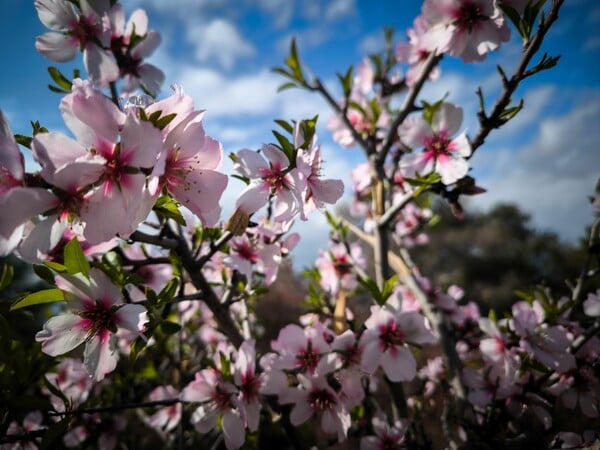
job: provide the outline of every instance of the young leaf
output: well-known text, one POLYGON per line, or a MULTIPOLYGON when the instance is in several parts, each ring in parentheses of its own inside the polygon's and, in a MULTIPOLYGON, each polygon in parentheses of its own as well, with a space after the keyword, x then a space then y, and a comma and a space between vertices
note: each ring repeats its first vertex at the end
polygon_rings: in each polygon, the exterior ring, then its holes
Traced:
POLYGON ((48 289, 29 294, 13 303, 10 308, 11 311, 19 309, 30 306, 61 301, 65 300, 64 292, 62 290, 55 288, 51 289, 48 289))
POLYGON ((12 282, 14 275, 14 267, 6 261, 3 266, 2 272, 0 278, 0 291, 1 291, 8 286, 12 282))
POLYGON ((163 333, 167 335, 172 335, 180 331, 182 326, 177 323, 169 321, 164 321, 160 323, 160 328, 163 333))
POLYGON ((71 416, 67 415, 61 420, 53 424, 44 435, 40 444, 39 449, 42 450, 53 448, 53 444, 59 439, 63 436, 71 420, 71 416))
POLYGON ((80 244, 77 238, 73 238, 64 248, 64 264, 69 274, 73 274, 82 273, 87 278, 89 278, 90 264, 84 254, 80 244))
POLYGON ((19 134, 15 134, 14 137, 17 144, 21 145, 27 148, 31 149, 32 137, 19 134))
POLYGON ((72 82, 63 75, 58 68, 50 66, 48 69, 49 74, 58 87, 66 92, 71 92, 72 82))
POLYGON ((179 280, 176 278, 172 278, 167 284, 160 292, 157 299, 158 305, 169 302, 175 295, 179 286, 179 280))
POLYGON ((186 222, 178 207, 178 204, 169 196, 164 195, 158 198, 153 208, 154 211, 166 219, 171 219, 183 226, 185 226, 186 222))
POLYGON ((291 134, 293 133, 293 129, 294 129, 292 125, 286 121, 281 119, 276 119, 275 122, 276 123, 280 126, 287 132, 291 134))
POLYGON ((272 130, 272 132, 277 139, 283 151, 292 165, 295 164, 296 156, 294 147, 292 143, 284 136, 276 130, 272 130))
POLYGON ((54 272, 48 267, 44 265, 40 264, 33 264, 33 269, 37 276, 44 280, 45 281, 50 284, 54 284, 54 272))

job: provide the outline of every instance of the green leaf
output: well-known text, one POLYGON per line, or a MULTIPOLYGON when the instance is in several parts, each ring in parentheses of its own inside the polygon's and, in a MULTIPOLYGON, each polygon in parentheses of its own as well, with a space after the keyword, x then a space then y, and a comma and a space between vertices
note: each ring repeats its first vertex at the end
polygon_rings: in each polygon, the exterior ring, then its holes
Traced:
POLYGON ((278 124, 280 126, 287 132, 291 134, 293 133, 293 129, 294 129, 292 125, 286 121, 281 119, 277 119, 273 121, 278 124))
POLYGON ((514 292, 516 296, 528 302, 532 302, 534 299, 534 293, 530 291, 520 290, 515 290, 514 292))
POLYGON ((39 449, 44 450, 52 447, 52 446, 57 440, 63 436, 71 420, 71 415, 66 415, 63 419, 58 422, 54 423, 43 436, 39 449))
POLYGON ((342 86, 345 100, 349 98, 351 94, 353 77, 353 68, 351 65, 348 69, 344 75, 337 73, 338 78, 342 86))
POLYGON ((14 137, 17 144, 21 145, 27 148, 31 149, 32 137, 19 134, 15 134, 14 137))
POLYGON ((68 409, 70 403, 69 401, 63 392, 55 385, 51 382, 50 382, 46 376, 44 376, 44 383, 47 389, 54 395, 62 400, 66 409, 68 409))
POLYGON ((295 164, 296 155, 296 151, 292 143, 284 136, 276 130, 272 130, 272 132, 278 141, 283 151, 286 155, 291 165, 295 164))
POLYGON ((390 297, 394 290, 398 281, 398 275, 393 275, 391 278, 385 281, 382 293, 382 297, 386 300, 390 297))
POLYGON ((146 348, 147 344, 147 338, 143 336, 139 336, 130 344, 130 362, 136 361, 142 351, 146 348))
POLYGON ((183 226, 187 225, 182 215, 177 203, 168 195, 164 195, 159 197, 154 205, 153 210, 159 214, 166 219, 171 219, 183 226))
POLYGON ((433 118, 434 115, 439 108, 444 102, 445 98, 445 95, 444 98, 432 104, 430 104, 424 101, 422 102, 424 107, 423 112, 423 118, 427 123, 431 125, 433 118))
POLYGON ((301 121, 300 125, 304 142, 301 148, 307 149, 312 141, 316 131, 316 126, 318 119, 318 114, 313 117, 313 118, 309 119, 305 119, 301 121))
POLYGON ((175 334, 181 330, 181 325, 177 323, 169 321, 164 321, 160 323, 160 328, 163 333, 167 335, 171 335, 175 334))
POLYGON ((33 269, 37 276, 41 278, 43 280, 50 284, 54 284, 54 282, 55 276, 53 271, 48 267, 44 265, 40 264, 33 264, 33 269))
POLYGON ((371 278, 359 278, 359 282, 370 292, 374 299, 379 305, 383 305, 392 294, 396 285, 398 280, 398 276, 394 275, 389 279, 384 282, 383 290, 380 291, 375 281, 371 278))
POLYGON ((365 278, 359 277, 359 283, 365 287, 371 294, 373 298, 377 304, 382 305, 384 301, 377 285, 375 281, 371 278, 365 278))
POLYGON ((158 301, 158 305, 171 301, 175 295, 179 286, 179 278, 172 278, 167 284, 160 292, 157 299, 158 301))
POLYGON ((67 94, 70 92, 63 89, 49 84, 48 86, 49 90, 55 93, 63 94, 67 94))
POLYGON ((148 121, 154 123, 159 119, 162 113, 162 110, 161 110, 153 112, 149 117, 148 115, 148 121))
POLYGON ((73 274, 82 273, 87 278, 89 278, 90 266, 89 262, 85 256, 77 238, 73 238, 64 248, 64 264, 69 274, 73 274))
POLYGON ((58 87, 59 88, 67 92, 71 92, 72 82, 63 75, 58 68, 50 66, 52 67, 48 67, 48 71, 51 77, 58 87))
POLYGON ((288 56, 285 60, 286 65, 291 69, 291 73, 293 74, 295 79, 305 84, 305 79, 301 68, 295 39, 291 39, 290 52, 288 56))
POLYGON ((287 82, 282 84, 277 88, 277 92, 281 92, 288 89, 299 87, 299 86, 297 83, 293 82, 287 82))
POLYGON ((48 131, 48 129, 40 125, 39 121, 31 121, 30 123, 32 127, 32 131, 34 136, 40 133, 47 133, 48 131))
POLYGON ((12 282, 14 275, 14 267, 6 261, 3 266, 1 275, 0 276, 0 291, 1 291, 7 287, 12 282))
POLYGON ((225 379, 232 375, 231 368, 231 362, 227 356, 221 351, 219 351, 221 367, 221 373, 225 379))
POLYGON ((524 101, 522 98, 520 102, 517 106, 511 107, 509 107, 505 109, 500 113, 499 118, 504 124, 513 118, 520 112, 524 105, 524 101))
MULTIPOLYGON (((520 25, 521 19, 521 18, 517 10, 510 6, 505 2, 501 2, 499 6, 515 27, 518 31, 520 29, 521 23, 520 25)), ((520 36, 523 37, 525 36, 520 36)))
POLYGON ((57 272, 62 273, 67 272, 67 267, 62 264, 55 262, 51 261, 47 261, 42 264, 57 272))
POLYGON ((172 113, 162 117, 154 122, 154 124, 157 128, 161 130, 165 128, 176 116, 176 113, 172 113))
POLYGON ((233 178, 234 178, 238 179, 242 181, 247 185, 251 184, 250 183, 250 179, 247 177, 241 175, 235 174, 233 174, 229 175, 233 178))
POLYGON ((145 285, 144 290, 145 296, 149 305, 153 307, 157 307, 159 302, 158 301, 158 297, 154 290, 151 288, 145 285))
POLYGON ((13 303, 10 308, 11 311, 34 305, 57 302, 58 301, 64 301, 65 299, 64 293, 62 290, 55 288, 51 289, 48 289, 29 294, 13 303))

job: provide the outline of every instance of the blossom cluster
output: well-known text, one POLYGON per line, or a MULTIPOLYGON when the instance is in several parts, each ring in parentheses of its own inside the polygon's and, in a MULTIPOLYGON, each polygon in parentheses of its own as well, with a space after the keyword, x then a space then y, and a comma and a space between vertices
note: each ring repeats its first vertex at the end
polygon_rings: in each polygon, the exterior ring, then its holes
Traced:
MULTIPOLYGON (((0 209, 7 212, 0 221, 0 255, 12 254, 34 264, 34 270, 52 288, 18 297, 11 309, 62 301, 34 337, 41 352, 56 359, 28 358, 11 365, 12 351, 3 352, 0 372, 5 380, 25 383, 3 411, 0 448, 47 448, 59 440, 68 448, 92 446, 112 450, 124 442, 155 447, 157 437, 165 447, 224 447, 237 450, 280 424, 293 445, 298 431, 320 443, 358 446, 362 449, 431 448, 430 429, 443 434, 456 448, 541 433, 546 444, 557 447, 589 443, 600 438, 593 427, 600 415, 599 347, 600 290, 587 292, 585 282, 595 271, 586 266, 573 292, 556 300, 548 288, 522 292, 502 318, 482 315, 477 302, 461 286, 437 286, 410 261, 410 247, 428 244, 425 226, 436 221, 429 199, 438 194, 460 218, 459 196, 484 192, 469 175, 469 161, 476 148, 463 129, 463 108, 444 99, 414 104, 423 82, 440 78, 439 62, 444 54, 469 62, 480 61, 510 38, 509 22, 534 26, 534 4, 520 0, 425 0, 406 42, 393 46, 389 32, 386 55, 373 56, 339 77, 345 96, 337 105, 322 83, 306 81, 294 46, 287 63, 295 85, 323 93, 337 114, 327 123, 335 141, 344 147, 361 146, 368 161, 351 171, 351 220, 326 215, 332 227, 328 249, 321 249, 312 269, 307 270, 309 311, 292 324, 285 317, 269 339, 256 311, 263 293, 276 282, 282 263, 300 243, 293 222, 339 201, 344 193, 343 181, 324 177, 323 151, 315 131, 316 119, 277 122, 289 136, 274 132, 277 142, 230 153, 236 178, 244 184, 235 198, 234 212, 225 224, 220 204, 230 180, 221 170, 223 145, 204 131, 204 114, 179 85, 165 98, 156 99, 165 75, 145 60, 161 42, 143 10, 134 11, 127 21, 122 4, 107 0, 34 0, 38 16, 50 31, 36 38, 36 49, 50 60, 63 62, 82 52, 88 79, 51 72, 61 91, 60 114, 72 137, 33 124, 33 137, 15 136, 0 110, 0 209), (38 411, 12 407, 23 392, 41 396, 38 411), (29 174, 19 146, 28 147, 37 170, 29 174), (572 411, 583 419, 576 427, 563 418, 572 411), (394 96, 405 92, 410 104, 399 108, 394 96), (397 63, 409 65, 403 74, 397 63)), ((11 270, 4 267, 0 279, 0 290, 7 286, 11 270)), ((2 350, 19 347, 0 334, 2 350)), ((597 245, 592 234, 590 256, 597 245)), ((592 205, 598 211, 598 192, 592 205)))
POLYGON ((81 0, 76 3, 65 0, 35 0, 35 7, 41 22, 52 31, 46 33, 38 37, 35 44, 37 50, 50 60, 61 62, 72 60, 81 49, 86 70, 90 80, 100 87, 106 87, 122 78, 123 82, 122 90, 123 94, 132 94, 139 88, 154 94, 158 92, 165 78, 163 73, 158 67, 142 61, 151 55, 161 42, 160 34, 153 30, 148 30, 148 19, 145 11, 137 9, 126 22, 123 6, 115 2, 91 0, 81 0))

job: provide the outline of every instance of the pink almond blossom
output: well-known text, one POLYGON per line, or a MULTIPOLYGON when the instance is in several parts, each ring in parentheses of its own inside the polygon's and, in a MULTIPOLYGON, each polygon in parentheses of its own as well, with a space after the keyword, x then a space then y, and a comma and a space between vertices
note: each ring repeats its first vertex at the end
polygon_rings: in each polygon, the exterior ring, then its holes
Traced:
POLYGON ((259 397, 260 391, 264 381, 261 374, 256 373, 256 353, 254 340, 247 340, 242 343, 238 352, 234 367, 234 382, 239 388, 239 398, 244 420, 246 426, 251 432, 255 432, 259 427, 261 404, 259 397))
POLYGON ((0 210, 12 212, 8 214, 4 214, 0 223, 0 256, 9 254, 18 246, 23 236, 24 224, 30 219, 42 213, 55 207, 58 203, 58 199, 51 193, 42 188, 26 187, 24 183, 24 164, 23 157, 18 148, 7 120, 0 109, 0 210))
POLYGON ((110 45, 110 26, 108 20, 109 3, 90 0, 82 0, 78 1, 79 11, 75 10, 72 3, 67 0, 36 0, 34 4, 41 22, 52 31, 37 37, 35 45, 37 50, 47 58, 54 61, 63 62, 73 59, 77 52, 82 48, 85 67, 91 80, 101 86, 107 86, 109 82, 117 80, 119 76, 119 68, 114 56, 108 49, 110 45))
POLYGON ((141 305, 122 303, 122 296, 120 291, 101 270, 92 267, 89 279, 81 274, 72 275, 64 274, 58 275, 55 280, 58 287, 65 292, 65 296, 72 311, 51 318, 44 324, 43 329, 36 334, 36 341, 42 342, 42 351, 51 356, 62 355, 84 344, 84 363, 90 375, 97 381, 101 380, 116 367, 118 356, 116 331, 123 329, 139 335, 148 321, 146 309, 141 305))
POLYGON ((284 152, 273 145, 263 145, 262 150, 262 155, 254 150, 244 149, 237 152, 234 167, 238 172, 252 181, 240 194, 236 202, 236 207, 247 214, 252 214, 267 204, 271 196, 275 198, 274 221, 287 221, 300 212, 302 205, 302 194, 304 187, 298 168, 289 169, 290 162, 284 152))
POLYGON ((442 103, 435 112, 430 123, 419 117, 409 117, 398 129, 399 136, 403 143, 414 150, 422 146, 425 150, 420 153, 415 152, 404 155, 400 162, 400 167, 404 176, 412 177, 416 174, 425 175, 435 172, 440 175, 443 183, 447 185, 455 182, 464 177, 468 171, 468 163, 466 159, 472 152, 465 131, 452 140, 452 136, 459 130, 463 116, 463 109, 448 103, 442 103))
POLYGON ((234 450, 240 448, 245 440, 245 430, 244 421, 238 408, 239 401, 237 397, 238 390, 232 383, 225 381, 217 370, 210 368, 197 372, 194 380, 185 387, 181 394, 181 399, 188 402, 197 402, 202 404, 194 412, 192 416, 192 422, 196 430, 202 433, 206 433, 214 429, 217 425, 219 418, 222 418, 222 429, 227 450, 234 450))
MULTIPOLYGON (((179 402, 159 409, 155 413, 147 418, 147 423, 154 429, 167 433, 174 429, 180 422, 182 413, 182 406, 179 402)), ((158 386, 149 394, 150 401, 158 401, 178 398, 178 392, 174 387, 170 385, 158 386)))
POLYGON ((461 58, 465 62, 482 61, 489 52, 495 50, 510 38, 510 30, 501 11, 496 4, 496 0, 426 0, 422 9, 423 15, 430 26, 423 39, 427 48, 438 53, 446 53, 461 58))
MULTIPOLYGON (((304 193, 301 214, 301 219, 306 220, 309 212, 323 208, 325 204, 335 204, 343 194, 344 190, 344 186, 342 180, 332 179, 321 179, 322 167, 321 149, 320 145, 316 145, 317 136, 315 135, 307 150, 299 149, 296 160, 296 164, 305 180, 306 187, 304 193)), ((297 148, 301 146, 302 139, 300 136, 300 122, 297 122, 294 132, 294 143, 297 148)))
POLYGON ((403 312, 395 306, 387 304, 383 306, 375 305, 371 307, 371 315, 365 322, 366 329, 359 340, 363 348, 361 365, 365 372, 372 374, 380 364, 390 381, 408 381, 413 379, 417 373, 415 359, 407 344, 430 344, 436 342, 436 338, 430 330, 426 327, 425 318, 417 312, 403 312))
POLYGON ((145 11, 141 9, 134 10, 126 24, 123 6, 117 2, 111 9, 109 14, 111 26, 111 48, 119 62, 120 74, 124 79, 122 94, 127 95, 135 92, 140 86, 146 91, 154 94, 158 93, 165 77, 163 72, 157 67, 151 64, 143 63, 143 59, 149 57, 156 49, 161 41, 160 33, 148 29, 148 18, 145 11), (133 36, 137 38, 133 43, 133 36))
MULTIPOLYGON (((419 16, 414 19, 413 28, 409 29, 407 33, 410 41, 406 44, 399 44, 396 48, 396 59, 400 62, 408 63, 410 66, 405 75, 405 81, 408 86, 412 86, 418 80, 431 53, 431 49, 428 48, 427 44, 423 39, 429 29, 429 25, 423 16, 419 16)), ((440 69, 436 66, 431 71, 429 75, 429 80, 437 80, 440 75, 440 69)))
POLYGON ((200 218, 204 226, 214 226, 220 217, 221 208, 219 202, 228 182, 227 176, 217 171, 221 163, 223 153, 221 144, 217 141, 206 135, 202 124, 203 110, 191 113, 169 132, 165 139, 163 155, 165 161, 164 174, 161 180, 174 198, 200 218))
POLYGON ((322 430, 326 433, 331 434, 337 434, 338 441, 341 442, 345 440, 351 423, 351 418, 348 409, 341 400, 338 395, 331 387, 323 377, 312 377, 299 374, 297 380, 301 383, 296 387, 287 389, 279 396, 279 402, 283 404, 293 403, 294 405, 290 415, 290 421, 294 426, 298 426, 306 421, 314 415, 320 416, 320 422, 322 430))

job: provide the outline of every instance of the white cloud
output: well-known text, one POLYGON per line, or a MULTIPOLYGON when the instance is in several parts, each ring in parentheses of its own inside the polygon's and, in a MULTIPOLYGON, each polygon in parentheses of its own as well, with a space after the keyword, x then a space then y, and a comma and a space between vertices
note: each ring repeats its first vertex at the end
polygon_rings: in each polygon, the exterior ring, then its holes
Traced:
POLYGON ((479 179, 480 183, 488 189, 488 193, 473 198, 473 205, 487 207, 497 202, 515 202, 532 215, 534 225, 542 229, 557 231, 562 237, 572 241, 581 236, 585 227, 592 221, 592 210, 587 198, 592 193, 599 175, 600 161, 597 144, 600 140, 600 130, 597 126, 597 119, 600 114, 600 95, 595 94, 578 104, 563 116, 544 119, 539 126, 537 135, 531 143, 517 150, 511 149, 502 149, 482 151, 474 160, 476 165, 489 165, 493 172, 491 176, 479 179))
POLYGON ((321 26, 311 27, 306 29, 293 31, 286 34, 277 40, 276 47, 278 51, 287 54, 289 51, 291 39, 295 38, 298 47, 301 51, 313 47, 317 47, 326 42, 331 37, 332 33, 331 29, 321 26))
POLYGON ((256 52, 255 48, 243 38, 235 26, 230 22, 223 19, 217 18, 208 23, 195 26, 187 29, 186 36, 187 41, 195 47, 194 53, 196 58, 200 61, 204 62, 214 60, 222 67, 226 69, 230 69, 234 66, 236 59, 240 58, 253 56, 256 52))
POLYGON ((326 20, 333 21, 349 16, 354 14, 356 10, 355 0, 330 0, 325 11, 324 15, 326 20))
MULTIPOLYGON (((540 119, 556 91, 556 86, 550 85, 543 85, 527 91, 524 97, 524 107, 515 117, 502 128, 502 133, 505 138, 508 135, 513 135, 521 131, 526 127, 528 127, 540 119)), ((515 106, 519 103, 515 100, 514 104, 515 106)), ((516 100, 520 97, 514 96, 516 100)))
POLYGON ((330 21, 336 21, 348 16, 356 13, 356 0, 329 0, 325 1, 319 0, 305 0, 301 2, 301 14, 308 19, 314 19, 330 21))
POLYGON ((585 50, 592 51, 596 51, 600 49, 600 36, 592 36, 584 42, 583 46, 585 50))
POLYGON ((198 106, 207 110, 210 115, 216 117, 235 117, 246 116, 250 117, 271 113, 278 102, 276 89, 282 81, 280 77, 264 69, 257 72, 234 77, 226 77, 217 71, 209 69, 198 69, 191 66, 187 66, 180 70, 178 76, 179 81, 188 93, 194 97, 198 106))
POLYGON ((292 18, 294 10, 294 0, 258 0, 258 4, 259 8, 270 15, 273 21, 273 26, 279 29, 288 25, 292 18))
POLYGON ((359 52, 364 55, 379 52, 383 50, 385 45, 384 36, 382 32, 377 32, 375 33, 369 34, 360 40, 358 47, 359 52))

